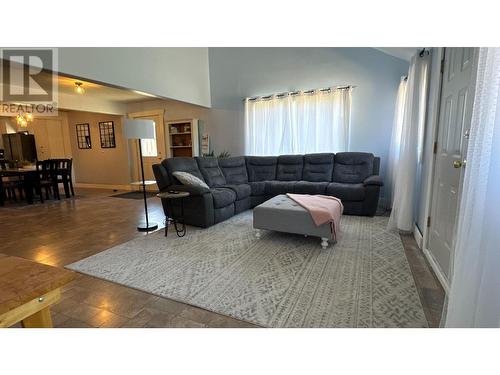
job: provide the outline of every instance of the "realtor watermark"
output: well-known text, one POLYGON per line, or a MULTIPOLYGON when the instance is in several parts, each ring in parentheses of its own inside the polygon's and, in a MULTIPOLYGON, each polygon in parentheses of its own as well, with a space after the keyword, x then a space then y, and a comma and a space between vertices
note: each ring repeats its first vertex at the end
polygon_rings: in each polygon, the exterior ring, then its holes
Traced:
POLYGON ((19 116, 19 114, 29 114, 33 116, 57 116, 58 90, 57 64, 58 60, 57 49, 53 48, 0 48, 0 58, 1 62, 0 73, 0 116, 19 116))

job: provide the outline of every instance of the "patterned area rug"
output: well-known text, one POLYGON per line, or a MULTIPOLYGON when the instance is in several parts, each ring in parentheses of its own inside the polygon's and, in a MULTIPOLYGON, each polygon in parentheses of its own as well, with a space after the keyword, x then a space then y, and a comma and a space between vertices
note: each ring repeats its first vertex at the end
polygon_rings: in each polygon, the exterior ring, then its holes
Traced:
POLYGON ((186 236, 181 239, 172 234, 166 239, 162 231, 128 242, 72 264, 68 268, 90 275, 267 327, 427 327, 427 323, 399 235, 386 229, 388 217, 364 217, 346 216, 342 218, 340 240, 322 251, 319 238, 263 231, 261 239, 256 239, 252 224, 252 211, 248 211, 207 229, 189 228, 186 236))

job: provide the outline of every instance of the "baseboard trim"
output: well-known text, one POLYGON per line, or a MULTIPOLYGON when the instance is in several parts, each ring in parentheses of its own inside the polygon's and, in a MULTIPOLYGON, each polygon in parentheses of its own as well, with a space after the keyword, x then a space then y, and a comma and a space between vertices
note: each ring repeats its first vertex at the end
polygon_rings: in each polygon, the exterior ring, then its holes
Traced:
POLYGON ((416 224, 414 224, 414 228, 413 232, 415 240, 416 241, 419 248, 420 249, 424 248, 423 247, 423 237, 421 232, 420 231, 420 230, 416 224))
POLYGON ((121 190, 132 191, 133 189, 131 185, 115 185, 101 184, 81 183, 74 183, 75 187, 80 188, 88 188, 117 190, 121 190))
POLYGON ((427 248, 424 248, 423 251, 424 255, 428 261, 442 286, 445 291, 446 294, 450 293, 449 292, 449 283, 444 273, 432 254, 430 252, 427 248))

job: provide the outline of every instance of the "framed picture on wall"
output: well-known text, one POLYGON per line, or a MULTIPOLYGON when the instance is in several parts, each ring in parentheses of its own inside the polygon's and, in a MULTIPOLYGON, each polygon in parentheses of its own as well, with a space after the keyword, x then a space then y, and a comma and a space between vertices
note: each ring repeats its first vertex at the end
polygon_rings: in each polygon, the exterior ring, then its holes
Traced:
POLYGON ((115 138, 114 125, 113 121, 109 121, 105 122, 99 122, 99 130, 100 136, 101 148, 115 148, 116 146, 115 138))
POLYGON ((91 149, 90 127, 88 123, 83 123, 85 124, 76 124, 77 144, 79 149, 91 149))

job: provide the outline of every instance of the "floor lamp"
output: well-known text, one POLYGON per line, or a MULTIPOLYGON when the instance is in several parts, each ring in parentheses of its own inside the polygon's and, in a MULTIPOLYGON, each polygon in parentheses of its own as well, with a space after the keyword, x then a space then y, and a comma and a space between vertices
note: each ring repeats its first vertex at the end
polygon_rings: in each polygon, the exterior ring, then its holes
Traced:
POLYGON ((137 228, 140 232, 147 232, 155 230, 159 227, 157 224, 149 221, 146 193, 146 186, 145 181, 141 139, 155 139, 155 123, 153 120, 145 119, 131 119, 125 118, 123 125, 123 134, 126 139, 137 139, 139 146, 139 155, 141 170, 141 178, 143 194, 145 214, 145 223, 141 223, 137 228))

